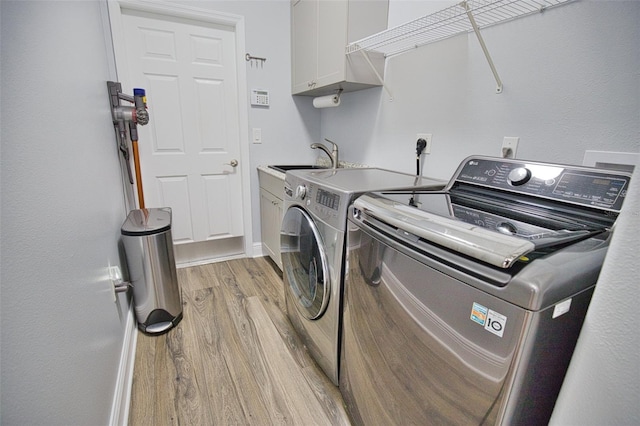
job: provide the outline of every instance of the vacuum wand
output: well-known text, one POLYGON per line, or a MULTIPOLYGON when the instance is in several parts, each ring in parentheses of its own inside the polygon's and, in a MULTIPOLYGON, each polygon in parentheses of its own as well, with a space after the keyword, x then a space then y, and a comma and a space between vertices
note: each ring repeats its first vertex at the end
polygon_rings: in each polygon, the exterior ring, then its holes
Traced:
POLYGON ((144 195, 143 189, 139 154, 137 124, 144 125, 148 124, 149 120, 149 117, 146 105, 146 94, 144 89, 134 88, 135 120, 129 121, 129 129, 132 145, 136 178, 136 183, 140 210, 145 208, 144 195))
POLYGON ((145 208, 144 195, 142 181, 140 162, 138 143, 138 135, 136 125, 134 122, 130 122, 129 125, 130 136, 132 144, 133 156, 136 179, 136 186, 138 195, 139 205, 140 210, 145 208))

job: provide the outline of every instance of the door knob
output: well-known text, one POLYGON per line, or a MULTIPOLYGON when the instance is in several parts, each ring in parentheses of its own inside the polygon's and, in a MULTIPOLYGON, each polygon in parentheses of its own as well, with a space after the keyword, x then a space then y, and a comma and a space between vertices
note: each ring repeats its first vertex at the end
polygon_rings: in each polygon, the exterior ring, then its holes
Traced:
POLYGON ((225 163, 223 164, 229 165, 233 167, 236 167, 238 165, 238 161, 236 159, 232 159, 229 163, 225 163))

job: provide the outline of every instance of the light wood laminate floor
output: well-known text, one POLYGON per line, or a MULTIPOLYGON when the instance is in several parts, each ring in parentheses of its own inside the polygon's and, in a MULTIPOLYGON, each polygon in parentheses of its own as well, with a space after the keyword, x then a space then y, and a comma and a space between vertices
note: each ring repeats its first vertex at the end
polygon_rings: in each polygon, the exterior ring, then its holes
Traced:
POLYGON ((285 311, 283 283, 272 262, 266 258, 235 260, 177 270, 182 293, 184 318, 176 328, 161 336, 149 336, 139 332, 136 352, 129 424, 133 426, 140 425, 350 425, 339 390, 325 376, 306 351, 287 318, 285 311))

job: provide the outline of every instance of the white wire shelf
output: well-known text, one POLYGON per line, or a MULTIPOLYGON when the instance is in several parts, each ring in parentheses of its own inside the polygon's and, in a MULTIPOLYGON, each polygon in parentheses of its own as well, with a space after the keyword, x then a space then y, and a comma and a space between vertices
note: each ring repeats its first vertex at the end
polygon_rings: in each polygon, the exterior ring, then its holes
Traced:
POLYGON ((418 47, 427 44, 442 40, 460 34, 474 31, 468 12, 473 16, 479 28, 484 28, 531 14, 541 12, 549 8, 569 3, 574 0, 467 0, 437 12, 370 36, 349 44, 346 48, 346 53, 349 54, 360 51, 370 52, 374 51, 383 53, 385 57, 396 55, 418 47))

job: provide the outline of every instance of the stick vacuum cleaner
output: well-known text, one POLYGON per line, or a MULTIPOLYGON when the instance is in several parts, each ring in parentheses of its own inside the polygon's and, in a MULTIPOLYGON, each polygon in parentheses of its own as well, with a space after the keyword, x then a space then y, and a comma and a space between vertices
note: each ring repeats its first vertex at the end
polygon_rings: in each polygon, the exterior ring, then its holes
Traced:
POLYGON ((145 89, 139 88, 133 88, 134 95, 132 96, 123 93, 119 82, 113 82, 109 81, 107 84, 109 92, 113 122, 119 142, 119 149, 125 160, 130 183, 134 183, 129 160, 129 152, 126 140, 126 131, 128 123, 129 134, 132 144, 132 148, 134 157, 135 179, 137 190, 139 209, 145 209, 138 146, 138 138, 137 125, 146 125, 149 121, 149 115, 147 110, 145 89), (123 106, 119 103, 123 100, 133 104, 133 106, 123 106))

